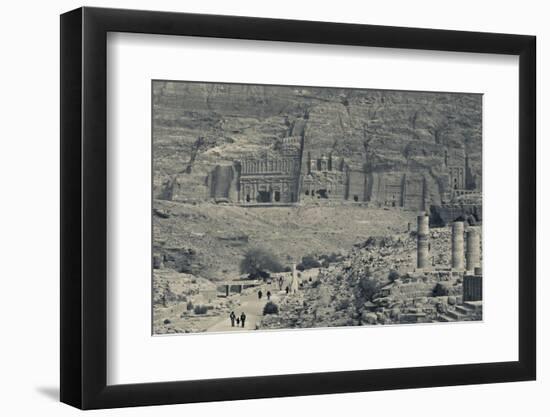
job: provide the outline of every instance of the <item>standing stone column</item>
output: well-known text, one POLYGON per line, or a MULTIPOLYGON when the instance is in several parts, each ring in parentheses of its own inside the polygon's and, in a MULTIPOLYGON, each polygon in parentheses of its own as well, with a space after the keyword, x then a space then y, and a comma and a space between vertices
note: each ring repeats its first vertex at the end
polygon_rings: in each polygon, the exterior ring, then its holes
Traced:
POLYGON ((421 215, 417 217, 417 268, 421 269, 428 268, 429 264, 429 217, 425 215, 421 215))
POLYGON ((477 230, 473 228, 469 228, 467 235, 467 250, 466 254, 467 270, 472 271, 481 266, 480 263, 480 240, 479 235, 477 230))
POLYGON ((464 269, 464 223, 460 221, 452 222, 452 269, 463 271, 464 269))
POLYGON ((290 293, 293 294, 297 293, 299 286, 296 268, 296 264, 294 263, 293 262, 292 269, 292 278, 290 286, 290 293))

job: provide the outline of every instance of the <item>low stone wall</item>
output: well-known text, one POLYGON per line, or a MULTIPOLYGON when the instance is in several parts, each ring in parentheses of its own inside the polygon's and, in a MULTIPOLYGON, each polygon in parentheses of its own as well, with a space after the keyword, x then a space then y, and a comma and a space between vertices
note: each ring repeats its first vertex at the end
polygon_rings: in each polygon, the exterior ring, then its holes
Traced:
POLYGON ((436 206, 434 205, 430 206, 430 227, 441 227, 449 225, 451 222, 459 220, 466 220, 475 224, 478 224, 482 222, 482 204, 464 204, 462 205, 452 205, 436 206))

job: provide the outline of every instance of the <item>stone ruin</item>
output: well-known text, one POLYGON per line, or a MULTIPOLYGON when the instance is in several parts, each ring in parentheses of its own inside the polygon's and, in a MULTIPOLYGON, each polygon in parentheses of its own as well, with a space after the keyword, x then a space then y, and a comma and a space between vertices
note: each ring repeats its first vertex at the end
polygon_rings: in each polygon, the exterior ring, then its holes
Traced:
POLYGON ((267 152, 259 157, 246 156, 240 162, 240 176, 238 180, 239 192, 236 201, 244 205, 251 204, 296 203, 298 199, 301 162, 301 138, 291 137, 283 139, 278 152, 267 152))
MULTIPOLYGON (((464 222, 458 221, 452 223, 451 252, 451 268, 449 272, 458 276, 462 281, 462 302, 482 301, 482 273, 480 255, 481 249, 481 245, 479 233, 476 229, 469 227, 465 233, 464 226, 464 222), (466 251, 464 245, 464 236, 466 233, 466 251)), ((430 252, 428 215, 423 214, 417 217, 418 224, 417 229, 417 271, 423 272, 428 276, 435 271, 435 265, 429 262, 430 252)))
MULTIPOLYGON (((292 136, 279 139, 272 148, 258 155, 246 155, 229 165, 215 165, 207 179, 211 198, 218 202, 223 201, 245 205, 268 205, 306 203, 329 201, 346 201, 371 204, 375 206, 398 207, 413 210, 437 210, 437 221, 445 225, 452 216, 452 221, 465 213, 452 208, 472 204, 473 214, 479 221, 481 216, 480 180, 471 170, 464 148, 433 147, 425 157, 438 167, 435 171, 429 166, 415 166, 413 171, 410 167, 378 167, 374 170, 369 168, 367 152, 361 158, 366 162, 359 165, 329 149, 325 152, 306 149, 303 136, 292 136)), ((410 153, 416 152, 411 148, 410 153)))
MULTIPOLYGON (((480 248, 481 246, 480 237, 477 230, 473 228, 466 229, 466 236, 467 240, 466 251, 464 251, 464 237, 465 231, 464 226, 464 222, 460 221, 452 222, 451 231, 452 229, 451 248, 451 270, 462 273, 467 272, 474 272, 475 268, 480 268, 480 248), (466 267, 463 260, 466 259, 466 267)), ((417 269, 421 271, 432 270, 435 265, 429 261, 430 257, 430 245, 429 238, 430 234, 429 221, 429 216, 425 214, 421 214, 417 218, 417 269)))

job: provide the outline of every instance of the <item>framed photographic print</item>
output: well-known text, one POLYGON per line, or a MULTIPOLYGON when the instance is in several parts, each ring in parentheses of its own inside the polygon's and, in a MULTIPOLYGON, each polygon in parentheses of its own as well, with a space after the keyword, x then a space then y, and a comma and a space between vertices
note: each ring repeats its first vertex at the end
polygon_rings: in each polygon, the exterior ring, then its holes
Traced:
POLYGON ((82 8, 61 15, 61 401, 85 409, 531 380, 536 376, 535 257, 536 234, 535 189, 535 38, 531 36, 114 9, 82 8))

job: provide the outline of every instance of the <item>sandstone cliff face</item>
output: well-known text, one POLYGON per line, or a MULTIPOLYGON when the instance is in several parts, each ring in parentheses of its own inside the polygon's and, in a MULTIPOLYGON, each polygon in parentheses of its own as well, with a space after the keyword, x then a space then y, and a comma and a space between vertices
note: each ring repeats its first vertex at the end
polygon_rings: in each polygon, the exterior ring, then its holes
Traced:
MULTIPOLYGON (((345 160, 350 170, 350 186, 361 201, 374 201, 391 198, 401 199, 403 205, 417 210, 419 198, 428 198, 434 205, 439 203, 448 186, 448 168, 444 161, 452 156, 455 164, 467 155, 472 177, 479 184, 481 180, 481 95, 370 90, 331 89, 326 88, 173 82, 154 81, 153 86, 154 197, 182 201, 201 201, 235 192, 235 162, 245 155, 257 154, 274 147, 282 137, 299 136, 303 138, 303 155, 309 153, 315 157, 330 153, 345 160), (358 176, 352 172, 366 172, 366 178, 358 176)), ((307 159, 302 157, 302 173, 307 172, 307 159)))

